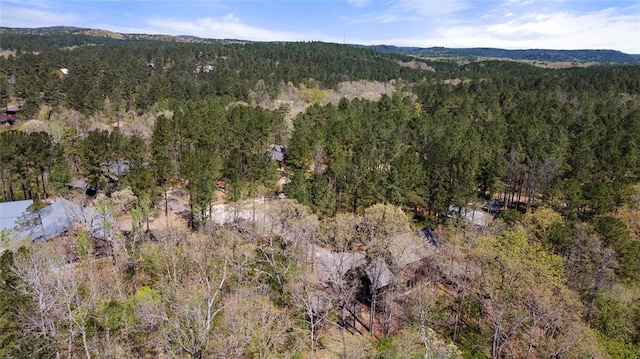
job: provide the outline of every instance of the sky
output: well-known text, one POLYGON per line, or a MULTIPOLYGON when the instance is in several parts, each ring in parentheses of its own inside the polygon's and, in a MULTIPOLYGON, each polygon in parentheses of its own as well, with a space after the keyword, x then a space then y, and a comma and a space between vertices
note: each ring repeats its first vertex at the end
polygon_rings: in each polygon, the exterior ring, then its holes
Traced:
POLYGON ((458 48, 473 47, 490 47, 510 49, 611 49, 633 54, 640 54, 640 0, 607 1, 603 0, 299 0, 194 0, 188 1, 164 0, 0 0, 0 26, 29 28, 53 26, 72 26, 107 30, 126 33, 190 35, 206 38, 263 41, 319 41, 354 44, 429 47, 437 46, 458 48))

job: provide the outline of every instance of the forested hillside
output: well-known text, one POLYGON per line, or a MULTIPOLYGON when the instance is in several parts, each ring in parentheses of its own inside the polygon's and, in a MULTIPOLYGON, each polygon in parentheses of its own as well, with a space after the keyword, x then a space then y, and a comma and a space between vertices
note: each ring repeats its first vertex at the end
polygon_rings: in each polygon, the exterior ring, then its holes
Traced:
POLYGON ((2 202, 34 200, 28 211, 17 220, 17 230, 2 229, 0 244, 0 357, 227 357, 412 358, 416 357, 513 358, 636 358, 640 350, 640 66, 601 64, 586 68, 544 69, 513 62, 432 60, 329 43, 257 43, 119 34, 72 28, 25 30, 3 28, 0 34, 0 104, 5 127, 0 132, 2 202), (93 213, 48 237, 47 206, 61 199, 93 213), (29 240, 39 229, 46 240, 29 240))
POLYGON ((627 54, 613 50, 550 50, 540 49, 518 50, 510 50, 491 48, 450 48, 436 47, 428 48, 406 47, 400 47, 379 45, 369 47, 381 52, 388 53, 394 53, 426 57, 445 57, 466 58, 470 57, 493 58, 498 58, 516 60, 526 60, 547 62, 571 62, 575 63, 588 62, 623 63, 635 63, 640 62, 640 54, 627 54))

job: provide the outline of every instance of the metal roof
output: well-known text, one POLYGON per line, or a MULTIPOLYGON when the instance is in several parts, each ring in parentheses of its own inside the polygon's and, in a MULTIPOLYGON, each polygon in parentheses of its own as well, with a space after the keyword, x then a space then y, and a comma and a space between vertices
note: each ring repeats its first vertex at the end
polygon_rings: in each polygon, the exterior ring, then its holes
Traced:
POLYGON ((12 230, 17 224, 18 219, 27 209, 33 202, 33 200, 28 200, 17 201, 7 202, 0 202, 0 231, 7 229, 12 230))
MULTIPOLYGON (((43 239, 51 239, 79 224, 84 225, 91 235, 98 236, 104 236, 103 227, 105 218, 97 212, 95 208, 91 207, 84 207, 62 198, 57 198, 54 203, 40 210, 40 215, 42 219, 42 225, 36 224, 21 229, 20 236, 25 237, 29 236, 32 240, 43 239)), ((107 217, 105 221, 114 222, 111 218, 107 217)))

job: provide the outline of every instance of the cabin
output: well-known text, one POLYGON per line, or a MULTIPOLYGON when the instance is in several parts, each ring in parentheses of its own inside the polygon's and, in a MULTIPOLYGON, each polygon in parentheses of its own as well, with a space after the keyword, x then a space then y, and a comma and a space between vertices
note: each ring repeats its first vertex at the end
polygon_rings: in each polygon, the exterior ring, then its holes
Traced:
POLYGON ((30 224, 20 227, 19 237, 30 237, 32 241, 41 239, 46 240, 52 239, 67 231, 73 227, 79 225, 85 227, 91 236, 100 237, 105 237, 104 228, 109 225, 113 226, 113 219, 109 216, 104 216, 92 207, 83 207, 63 198, 58 198, 50 205, 39 210, 39 215, 42 222, 30 224))
POLYGON ((484 228, 488 227, 499 210, 501 203, 495 202, 490 205, 485 204, 483 207, 475 209, 470 202, 466 207, 450 206, 448 211, 445 215, 449 218, 454 219, 463 219, 478 227, 484 228))
POLYGON ((92 197, 96 195, 98 191, 97 187, 90 186, 85 178, 81 178, 81 179, 76 180, 66 183, 65 184, 65 188, 66 186, 68 190, 77 190, 88 196, 92 197))
MULTIPOLYGON (((345 305, 346 323, 354 330, 359 331, 363 329, 368 330, 368 324, 362 320, 361 310, 363 306, 370 306, 372 296, 393 292, 397 293, 400 297, 414 288, 416 284, 426 279, 430 280, 441 277, 433 256, 439 251, 438 246, 433 244, 439 241, 436 234, 432 231, 427 233, 422 232, 408 232, 395 236, 389 241, 386 254, 367 259, 366 250, 336 252, 317 246, 312 249, 314 274, 324 286, 328 287, 346 284, 355 291, 353 299, 345 305)), ((397 323, 392 322, 391 327, 397 327, 397 323)))
POLYGON ((214 67, 210 64, 206 64, 202 66, 197 66, 195 70, 195 73, 199 73, 201 72, 208 73, 212 71, 213 71, 214 67))
MULTIPOLYGON (((102 175, 108 183, 118 183, 122 177, 126 176, 130 168, 130 160, 119 160, 117 161, 108 161, 100 163, 102 175)), ((82 178, 66 183, 65 186, 70 190, 74 190, 79 191, 88 196, 95 196, 100 190, 100 189, 89 184, 86 178, 82 178)))
POLYGON ((114 183, 119 181, 121 177, 125 177, 128 172, 130 167, 130 160, 119 160, 117 161, 112 161, 102 162, 100 165, 103 173, 110 183, 114 183))
POLYGON ((284 146, 276 144, 271 144, 270 147, 270 155, 272 159, 277 161, 279 162, 283 162, 284 160, 285 149, 284 146))
POLYGON ((11 106, 4 107, 6 108, 0 113, 0 125, 7 127, 14 125, 18 122, 18 117, 17 113, 20 109, 22 105, 11 105, 11 106))

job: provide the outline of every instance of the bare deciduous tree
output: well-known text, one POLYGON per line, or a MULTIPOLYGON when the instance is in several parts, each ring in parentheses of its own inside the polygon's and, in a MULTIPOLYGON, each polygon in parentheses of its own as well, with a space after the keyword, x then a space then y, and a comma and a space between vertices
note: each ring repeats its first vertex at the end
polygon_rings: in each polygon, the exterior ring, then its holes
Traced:
POLYGON ((14 269, 16 275, 22 280, 22 284, 17 288, 20 292, 32 298, 36 311, 22 319, 25 328, 30 331, 37 337, 46 337, 56 341, 59 332, 58 324, 55 319, 61 314, 57 305, 59 298, 59 294, 56 288, 56 272, 60 265, 60 262, 54 252, 48 246, 46 251, 44 247, 29 253, 24 253, 16 258, 14 269))
POLYGON ((186 352, 193 358, 201 358, 206 355, 215 317, 225 308, 224 294, 229 276, 228 267, 228 258, 212 256, 215 250, 205 236, 193 235, 189 242, 183 244, 183 248, 175 255, 184 256, 183 266, 174 270, 180 273, 178 281, 169 284, 167 288, 171 288, 175 291, 171 301, 167 303, 169 310, 168 323, 171 329, 169 333, 169 340, 177 345, 180 351, 186 352))
POLYGON ((378 300, 381 293, 381 289, 393 283, 394 277, 394 272, 390 268, 395 266, 394 259, 392 254, 389 249, 393 238, 409 231, 407 218, 399 207, 388 205, 377 204, 365 210, 361 226, 361 231, 365 246, 367 264, 365 270, 370 282, 370 310, 369 329, 371 334, 374 334, 378 300))

